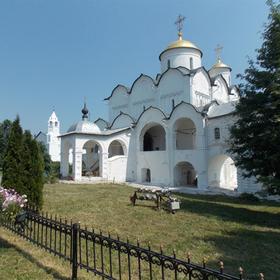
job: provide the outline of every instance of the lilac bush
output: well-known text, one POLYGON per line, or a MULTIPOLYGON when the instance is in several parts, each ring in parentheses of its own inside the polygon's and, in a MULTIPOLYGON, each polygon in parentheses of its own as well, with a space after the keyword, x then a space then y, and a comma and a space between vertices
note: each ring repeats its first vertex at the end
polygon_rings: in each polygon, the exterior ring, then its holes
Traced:
POLYGON ((13 189, 6 189, 0 186, 0 211, 6 213, 10 218, 14 219, 16 216, 21 210, 21 209, 25 207, 28 200, 26 195, 20 195, 13 189))

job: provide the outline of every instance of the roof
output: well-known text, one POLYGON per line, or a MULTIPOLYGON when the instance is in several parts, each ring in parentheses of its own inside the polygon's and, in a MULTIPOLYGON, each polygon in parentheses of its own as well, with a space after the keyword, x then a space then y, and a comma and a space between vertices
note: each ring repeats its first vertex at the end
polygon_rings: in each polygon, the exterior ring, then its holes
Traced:
POLYGON ((130 129, 130 127, 127 127, 118 129, 110 130, 112 129, 108 130, 100 131, 99 133, 89 132, 69 131, 66 133, 60 135, 59 137, 63 137, 65 136, 77 134, 84 135, 89 135, 104 136, 108 136, 114 134, 130 129))
POLYGON ((232 114, 235 112, 235 108, 237 103, 236 101, 230 101, 232 102, 224 103, 223 103, 219 105, 214 105, 210 107, 208 113, 207 113, 209 118, 214 118, 226 115, 232 114))
POLYGON ((86 133, 90 133, 99 134, 101 131, 99 127, 94 123, 87 120, 83 120, 74 124, 69 128, 67 132, 70 133, 68 132, 86 133))

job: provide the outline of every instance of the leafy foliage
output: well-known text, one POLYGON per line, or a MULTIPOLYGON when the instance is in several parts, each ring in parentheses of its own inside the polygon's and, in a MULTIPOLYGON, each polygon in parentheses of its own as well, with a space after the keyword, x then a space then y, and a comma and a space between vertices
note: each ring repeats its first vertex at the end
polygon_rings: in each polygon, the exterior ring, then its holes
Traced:
POLYGON ((280 138, 280 5, 275 5, 272 1, 268 1, 270 8, 269 22, 266 26, 263 36, 264 41, 261 47, 257 52, 257 57, 256 62, 249 60, 249 69, 246 69, 244 75, 238 75, 246 82, 241 85, 242 98, 236 108, 237 121, 231 129, 230 150, 234 155, 236 165, 245 171, 243 176, 256 176, 257 180, 265 185, 270 193, 280 193, 280 152, 279 148, 280 138))

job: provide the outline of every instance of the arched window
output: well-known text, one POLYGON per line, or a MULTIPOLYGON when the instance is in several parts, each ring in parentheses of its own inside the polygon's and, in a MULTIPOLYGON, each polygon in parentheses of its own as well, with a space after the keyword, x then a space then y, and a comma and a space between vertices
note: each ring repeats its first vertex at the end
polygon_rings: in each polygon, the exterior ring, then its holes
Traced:
POLYGON ((108 153, 109 153, 108 157, 110 158, 118 155, 124 155, 124 150, 122 145, 119 141, 115 140, 114 141, 113 140, 109 146, 108 153))
POLYGON ((59 126, 58 125, 58 122, 55 122, 55 127, 59 126))
POLYGON ((165 131, 163 127, 160 125, 155 125, 146 130, 146 131, 143 136, 142 150, 145 151, 162 151, 166 149, 165 131))
POLYGON ((176 149, 179 150, 185 150, 194 149, 195 147, 196 130, 195 125, 191 119, 185 118, 181 118, 176 121, 174 126, 175 134, 176 149))

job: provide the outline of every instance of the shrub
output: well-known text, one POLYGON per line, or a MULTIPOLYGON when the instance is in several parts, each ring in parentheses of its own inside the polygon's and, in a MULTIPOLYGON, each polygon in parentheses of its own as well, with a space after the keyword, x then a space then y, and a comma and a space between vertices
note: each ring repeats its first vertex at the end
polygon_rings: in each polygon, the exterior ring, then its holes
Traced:
POLYGON ((245 201, 252 202, 259 202, 260 200, 258 197, 251 193, 242 193, 239 197, 240 199, 245 201))

